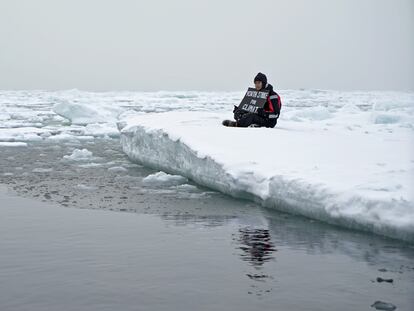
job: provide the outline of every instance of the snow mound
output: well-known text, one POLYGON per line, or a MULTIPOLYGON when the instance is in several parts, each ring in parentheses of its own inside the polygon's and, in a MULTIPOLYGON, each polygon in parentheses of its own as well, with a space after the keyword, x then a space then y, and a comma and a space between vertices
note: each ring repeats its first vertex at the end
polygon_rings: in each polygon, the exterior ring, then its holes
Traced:
POLYGON ((69 160, 74 161, 84 161, 89 160, 93 158, 93 156, 92 152, 86 149, 75 149, 72 153, 71 155, 66 155, 62 158, 69 160))
POLYGON ((183 184, 187 182, 188 181, 185 177, 177 175, 171 175, 161 171, 147 176, 143 179, 143 184, 147 185, 156 186, 174 186, 183 184))
MULTIPOLYGON (((321 108, 323 116, 317 119, 312 112, 314 122, 298 122, 294 120, 282 120, 275 129, 257 128, 228 128, 221 126, 221 120, 228 118, 231 113, 181 112, 171 112, 130 116, 120 122, 122 148, 131 160, 173 174, 182 175, 200 184, 236 197, 251 199, 266 206, 354 229, 359 229, 414 242, 414 206, 413 201, 414 177, 414 161, 412 143, 413 130, 396 124, 373 124, 367 115, 359 116, 355 108, 339 117, 332 114, 328 124, 324 121, 328 114, 321 108), (355 129, 351 131, 343 126, 351 122, 355 129)), ((154 177, 147 176, 147 180, 165 179, 165 173, 157 173, 154 177)))
POLYGON ((77 102, 63 99, 56 99, 57 103, 53 107, 53 111, 57 114, 71 121, 72 124, 82 125, 86 125, 92 123, 105 123, 116 122, 117 118, 121 111, 119 107, 114 107, 107 104, 102 104, 95 102, 89 102, 81 101, 77 102))

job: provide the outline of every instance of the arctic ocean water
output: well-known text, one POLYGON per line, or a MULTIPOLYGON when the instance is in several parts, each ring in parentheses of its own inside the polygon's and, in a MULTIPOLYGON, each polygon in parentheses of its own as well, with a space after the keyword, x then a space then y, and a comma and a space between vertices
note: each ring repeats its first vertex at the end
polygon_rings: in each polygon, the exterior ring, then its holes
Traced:
MULTIPOLYGON (((58 92, 0 91, 0 244, 0 310, 241 310, 369 310, 376 300, 392 304, 400 310, 411 310, 414 305, 414 251, 413 244, 369 233, 333 226, 320 221, 262 207, 252 201, 233 198, 195 183, 184 176, 170 175, 131 161, 123 151, 116 123, 126 116, 173 111, 229 111, 244 92, 224 93, 175 92, 139 93, 91 93, 73 90, 58 92), (392 283, 381 281, 392 279, 392 283)), ((287 121, 317 123, 344 108, 370 114, 369 120, 385 132, 411 129, 413 93, 344 93, 329 91, 286 91, 281 94, 292 100, 286 102, 287 121)))

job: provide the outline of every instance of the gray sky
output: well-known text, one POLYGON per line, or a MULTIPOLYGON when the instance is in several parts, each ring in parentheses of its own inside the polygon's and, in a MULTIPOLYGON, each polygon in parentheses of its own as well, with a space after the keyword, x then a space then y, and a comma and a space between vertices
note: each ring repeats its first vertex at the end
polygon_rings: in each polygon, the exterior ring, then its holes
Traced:
POLYGON ((77 88, 85 90, 241 90, 251 84, 254 76, 259 71, 265 72, 276 88, 309 88, 351 90, 414 90, 414 0, 265 0, 259 1, 227 0, 153 0, 149 1, 131 0, 0 0, 0 89, 60 89, 77 88))

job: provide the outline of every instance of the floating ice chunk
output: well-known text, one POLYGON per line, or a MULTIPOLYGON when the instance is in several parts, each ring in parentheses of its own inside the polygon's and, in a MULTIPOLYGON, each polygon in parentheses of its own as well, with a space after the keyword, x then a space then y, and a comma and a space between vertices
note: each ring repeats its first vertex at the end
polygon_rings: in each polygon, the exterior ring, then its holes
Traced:
MULTIPOLYGON (((52 141, 64 141, 77 140, 77 136, 76 136, 72 134, 65 133, 61 133, 56 135, 52 135, 46 138, 49 140, 52 141)), ((93 137, 92 138, 93 140, 93 137)))
POLYGON ((183 184, 175 186, 174 187, 174 188, 181 191, 192 192, 199 192, 200 190, 200 189, 193 185, 187 184, 183 184))
POLYGON ((90 191, 98 189, 99 188, 95 186, 91 186, 83 184, 80 184, 76 185, 76 187, 77 189, 90 191))
POLYGON ((92 152, 86 149, 75 149, 72 153, 71 155, 66 155, 62 158, 69 160, 76 161, 85 161, 90 160, 94 157, 93 156, 92 152))
POLYGON ((50 130, 33 127, 20 127, 16 128, 0 128, 0 141, 39 141, 44 139, 40 136, 46 132, 50 132, 48 131, 50 130))
POLYGON ((23 142, 0 142, 0 146, 9 147, 26 147, 27 145, 27 143, 23 142))
POLYGON ((108 124, 92 123, 94 124, 89 124, 85 126, 84 133, 86 135, 88 135, 96 137, 106 137, 104 136, 111 137, 119 137, 119 132, 115 124, 108 124))
POLYGON ((53 169, 51 168, 36 168, 32 170, 32 172, 37 173, 45 173, 53 171, 53 169))
MULTIPOLYGON (((94 136, 86 135, 77 135, 76 138, 77 140, 86 141, 94 140, 95 138, 94 136)), ((90 143, 92 142, 87 142, 90 143)))
POLYGON ((53 111, 57 114, 70 120, 72 124, 85 125, 91 123, 107 123, 112 122, 114 125, 121 111, 119 107, 111 106, 107 104, 103 104, 95 102, 76 102, 63 99, 56 99, 57 103, 53 107, 53 111))
POLYGON ((91 162, 91 163, 82 164, 78 165, 79 167, 86 168, 93 168, 100 167, 103 165, 100 163, 91 162))
POLYGON ((398 308, 394 305, 395 304, 379 301, 373 302, 375 303, 370 306, 373 307, 377 310, 389 311, 393 311, 398 308))
POLYGON ((121 166, 116 166, 108 168, 108 171, 113 172, 125 172, 129 171, 125 168, 121 166))
POLYGON ((187 182, 188 181, 185 177, 177 175, 171 175, 161 171, 156 173, 149 175, 143 179, 143 183, 146 185, 161 186, 171 186, 183 184, 187 182))

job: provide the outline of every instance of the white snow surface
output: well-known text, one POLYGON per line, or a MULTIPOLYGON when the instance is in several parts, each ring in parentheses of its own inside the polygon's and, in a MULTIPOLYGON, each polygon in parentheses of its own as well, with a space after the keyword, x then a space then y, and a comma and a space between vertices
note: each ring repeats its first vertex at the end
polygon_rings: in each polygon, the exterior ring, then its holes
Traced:
POLYGON ((286 112, 274 129, 260 128, 228 128, 221 126, 221 120, 231 117, 231 110, 226 112, 167 112, 163 113, 130 115, 120 122, 122 147, 128 156, 133 160, 169 173, 182 175, 198 183, 234 196, 253 199, 269 207, 352 228, 356 228, 414 242, 414 167, 412 107, 405 107, 392 112, 386 110, 379 113, 348 105, 337 109, 323 106, 295 109, 286 112), (399 115, 397 121, 389 115, 399 115), (378 115, 387 116, 381 118, 378 123, 378 115))

